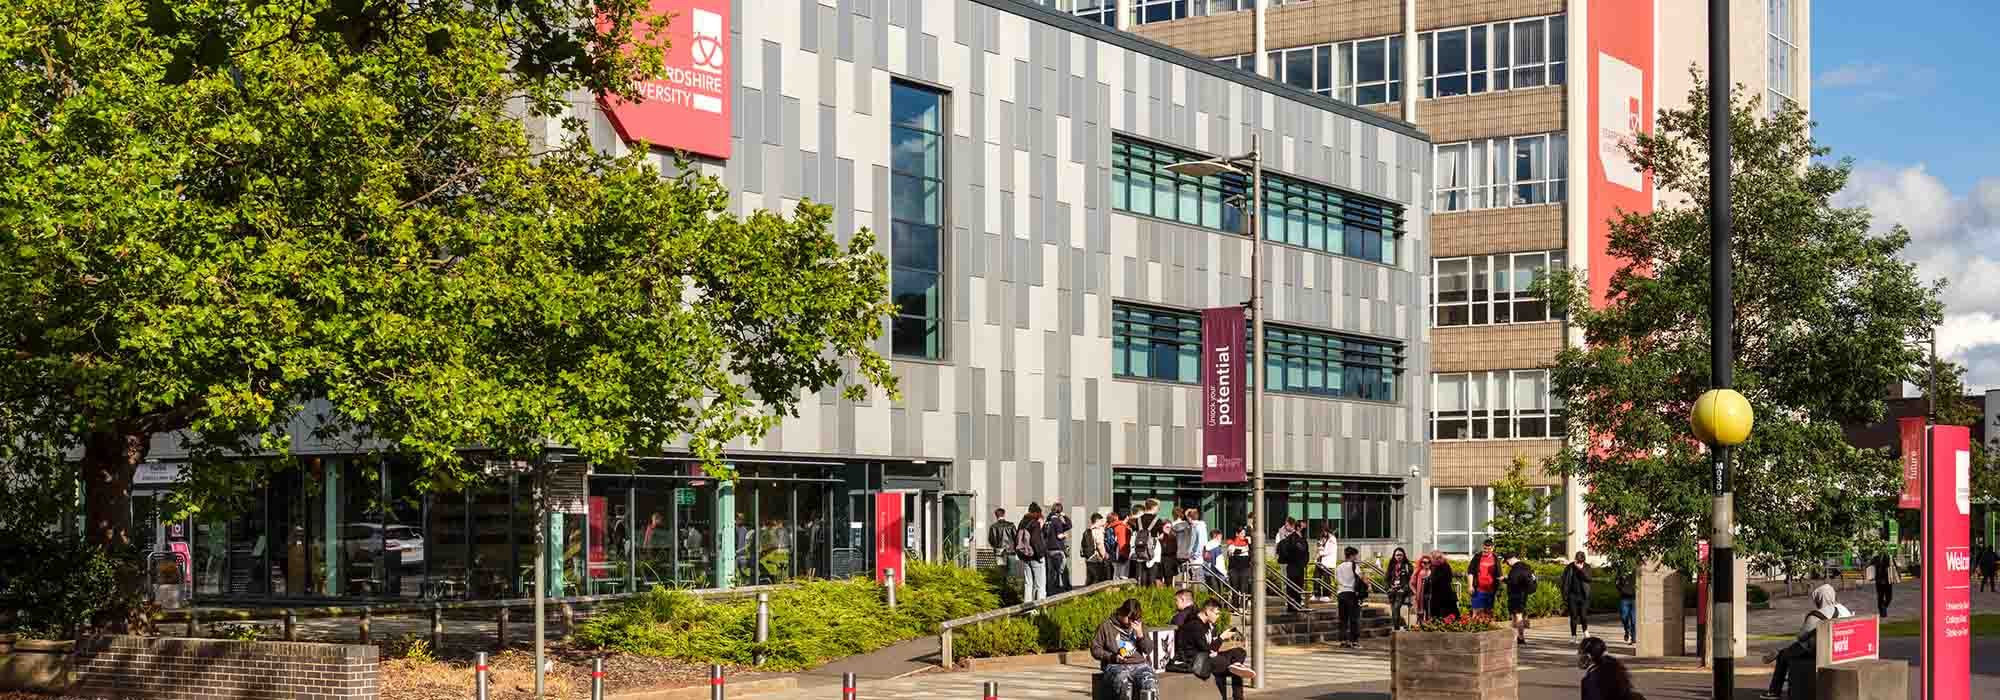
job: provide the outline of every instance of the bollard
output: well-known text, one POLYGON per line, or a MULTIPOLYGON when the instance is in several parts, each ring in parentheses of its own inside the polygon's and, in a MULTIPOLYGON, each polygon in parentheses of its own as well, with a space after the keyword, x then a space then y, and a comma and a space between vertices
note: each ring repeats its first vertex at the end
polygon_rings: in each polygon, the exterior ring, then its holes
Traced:
POLYGON ((718 664, 716 665, 711 665, 709 674, 711 689, 711 700, 725 700, 725 680, 722 666, 718 664))
POLYGON ((365 605, 362 609, 362 614, 359 623, 360 644, 366 645, 371 643, 372 609, 365 605))
POLYGON ((499 609, 497 624, 498 649, 502 651, 506 649, 509 642, 510 609, 504 606, 499 609))
POLYGON ((851 672, 843 673, 842 682, 842 700, 857 700, 857 691, 858 691, 856 674, 851 672))
POLYGON ((431 650, 435 653, 442 651, 444 634, 444 625, 441 604, 433 603, 430 618, 431 627, 430 636, 431 650))
POLYGON ((591 700, 604 700, 604 681, 603 658, 593 659, 593 667, 591 673, 591 700))
POLYGON ((756 594, 756 618, 754 635, 753 664, 757 666, 762 666, 766 659, 765 646, 768 640, 770 616, 768 593, 760 592, 756 594))
POLYGON ((892 610, 897 609, 897 581, 896 570, 893 568, 885 569, 885 575, 887 587, 887 601, 888 607, 892 610))
POLYGON ((486 652, 477 652, 476 656, 475 669, 475 700, 488 700, 488 673, 489 669, 486 652))
POLYGON ((999 687, 997 682, 988 681, 984 685, 983 696, 984 700, 999 700, 999 687))

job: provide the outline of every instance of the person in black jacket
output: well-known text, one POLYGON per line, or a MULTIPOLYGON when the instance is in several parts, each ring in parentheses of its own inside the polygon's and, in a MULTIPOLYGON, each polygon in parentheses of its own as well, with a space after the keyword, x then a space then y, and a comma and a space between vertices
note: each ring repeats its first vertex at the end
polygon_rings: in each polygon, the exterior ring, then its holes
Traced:
POLYGON ((1211 599, 1202 603, 1198 614, 1188 616, 1178 627, 1175 634, 1175 668, 1190 668, 1198 654, 1206 652, 1210 658, 1210 672, 1224 700, 1243 700, 1245 679, 1254 679, 1255 673, 1247 663, 1247 653, 1241 648, 1222 650, 1222 644, 1235 636, 1234 629, 1218 633, 1213 629, 1221 614, 1221 606, 1219 600, 1211 599))
POLYGON ((1286 591, 1287 601, 1292 610, 1305 610, 1304 593, 1306 582, 1305 575, 1310 559, 1310 548, 1302 528, 1296 519, 1288 517, 1278 536, 1277 551, 1279 562, 1283 565, 1286 577, 1290 584, 1286 591))
POLYGON ((1569 620, 1571 636, 1576 637, 1580 627, 1583 634, 1588 635, 1588 623, 1587 616, 1592 573, 1591 568, 1585 561, 1585 552, 1578 551, 1572 562, 1565 567, 1560 586, 1569 620))
POLYGON ((1457 616, 1459 612, 1459 605, 1454 584, 1455 576, 1448 561, 1441 551, 1433 551, 1431 558, 1432 568, 1425 583, 1424 600, 1430 620, 1438 621, 1457 616))
POLYGON ((1072 523, 1059 499, 1050 507, 1042 526, 1044 540, 1046 580, 1045 592, 1048 596, 1068 591, 1070 587, 1070 574, 1067 559, 1067 552, 1072 523))
POLYGON ((1016 543, 1016 526, 1006 518, 1006 509, 997 507, 994 511, 994 521, 988 528, 988 547, 994 552, 996 565, 1001 571, 1003 579, 1013 575, 1012 565, 1016 560, 1014 555, 1016 543))
POLYGON ((1507 593, 1508 608, 1513 620, 1513 625, 1517 632, 1517 643, 1526 644, 1525 631, 1528 626, 1527 606, 1529 597, 1538 584, 1533 573, 1531 565, 1517 556, 1510 556, 1510 566, 1505 580, 1507 593))
POLYGON ((1635 700, 1637 695, 1634 691, 1630 674, 1622 663, 1607 653, 1607 646, 1602 640, 1595 637, 1588 637, 1580 644, 1578 666, 1586 672, 1581 683, 1581 700, 1635 700))

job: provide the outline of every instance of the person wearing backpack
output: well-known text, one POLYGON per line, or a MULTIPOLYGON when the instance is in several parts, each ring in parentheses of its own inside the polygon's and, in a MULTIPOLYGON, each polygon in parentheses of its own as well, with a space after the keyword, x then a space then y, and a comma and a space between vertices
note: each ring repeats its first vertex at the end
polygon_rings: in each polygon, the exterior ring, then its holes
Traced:
POLYGON ((1087 585, 1093 585, 1108 579, 1107 573, 1109 562, 1105 555, 1106 547, 1106 531, 1103 514, 1092 513, 1089 517, 1086 535, 1081 544, 1081 555, 1085 562, 1087 585))
POLYGON ((1023 602, 1037 602, 1046 596, 1046 584, 1045 547, 1042 535, 1042 519, 1038 508, 1031 507, 1030 512, 1023 518, 1016 534, 1015 554, 1023 563, 1023 573, 1024 583, 1023 602))
POLYGON ((1764 655, 1764 662, 1775 663, 1770 688, 1759 696, 1760 700, 1778 700, 1782 698, 1792 665, 1801 663, 1812 664, 1816 653, 1815 642, 1818 622, 1849 617, 1854 614, 1847 608, 1837 602, 1835 589, 1830 584, 1822 584, 1810 593, 1810 600, 1814 608, 1805 614, 1801 631, 1790 646, 1764 655))
POLYGON ((1517 644, 1525 644, 1525 630, 1529 627, 1527 611, 1528 601, 1538 584, 1531 565, 1516 554, 1509 557, 1509 568, 1505 581, 1508 598, 1508 607, 1513 619, 1513 625, 1517 633, 1517 644))
POLYGON ((1114 510, 1110 516, 1107 528, 1107 558, 1110 562, 1111 578, 1116 579, 1132 578, 1129 570, 1130 550, 1130 523, 1124 514, 1114 510))
POLYGON ((1000 569, 1002 578, 1009 578, 1013 573, 1015 535, 1017 529, 1014 523, 1007 520, 1005 508, 995 508, 994 513, 994 521, 988 530, 988 545, 995 555, 996 566, 1000 569))
POLYGON ((1130 561, 1139 587, 1150 587, 1154 585, 1156 577, 1157 542, 1155 532, 1158 523, 1157 502, 1149 499, 1144 505, 1140 514, 1135 517, 1130 529, 1130 561))

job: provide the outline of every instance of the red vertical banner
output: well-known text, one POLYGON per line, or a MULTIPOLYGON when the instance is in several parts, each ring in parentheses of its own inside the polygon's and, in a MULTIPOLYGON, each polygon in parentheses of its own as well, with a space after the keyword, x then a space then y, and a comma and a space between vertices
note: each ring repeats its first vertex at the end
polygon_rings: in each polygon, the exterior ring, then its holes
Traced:
POLYGON ((1568 148, 1583 149, 1589 177, 1585 213, 1588 223, 1589 248, 1587 262, 1593 303, 1600 307, 1607 304, 1612 273, 1625 263, 1609 254, 1610 222, 1622 213, 1646 213, 1653 210, 1653 187, 1651 175, 1639 170, 1623 149, 1653 129, 1654 36, 1654 0, 1601 0, 1589 3, 1585 56, 1571 57, 1571 63, 1584 62, 1588 72, 1586 107, 1588 129, 1573 135, 1568 148))
POLYGON ((876 558, 875 575, 879 581, 888 582, 887 573, 894 570, 897 584, 907 579, 903 560, 905 531, 904 526, 905 515, 903 511, 904 493, 875 493, 876 558))
POLYGON ((1239 306, 1205 309, 1202 315, 1202 362, 1201 375, 1203 388, 1202 451, 1202 479, 1204 483, 1241 483, 1247 481, 1246 457, 1247 437, 1244 415, 1248 356, 1243 347, 1247 339, 1245 309, 1239 306))
POLYGON ((1924 503, 1922 487, 1924 432, 1928 420, 1923 417, 1906 417, 1899 420, 1903 490, 1898 501, 1901 509, 1920 509, 1924 503))
POLYGON ((591 577, 603 577, 609 570, 606 547, 608 528, 607 497, 599 496, 588 497, 588 519, 589 531, 588 558, 591 577))
POLYGON ((1970 432, 1965 426, 1935 426, 1929 430, 1929 448, 1924 482, 1925 500, 1923 523, 1923 691, 1920 697, 1955 700, 1970 697, 1971 573, 1970 524, 1970 432))

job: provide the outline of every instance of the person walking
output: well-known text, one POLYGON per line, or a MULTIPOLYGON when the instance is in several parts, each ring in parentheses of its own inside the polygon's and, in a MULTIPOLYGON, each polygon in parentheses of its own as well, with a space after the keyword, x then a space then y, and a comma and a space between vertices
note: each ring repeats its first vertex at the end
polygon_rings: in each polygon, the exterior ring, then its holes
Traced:
POLYGON ((1413 588, 1411 582, 1413 574, 1413 567, 1404 548, 1398 547, 1393 550, 1390 561, 1386 569, 1388 590, 1387 595, 1391 608, 1392 629, 1401 630, 1408 626, 1404 616, 1404 609, 1411 606, 1413 588))
POLYGON ((1615 581, 1619 597, 1619 609, 1621 625, 1624 633, 1624 641, 1628 644, 1636 644, 1636 576, 1633 565, 1622 562, 1618 567, 1615 581))
POLYGON ((1458 616, 1459 611, 1459 601, 1454 586, 1455 576, 1448 561, 1441 551, 1434 550, 1430 558, 1432 567, 1424 593, 1425 601, 1431 621, 1437 621, 1458 616))
POLYGON ((1569 620, 1570 629, 1572 638, 1577 637, 1579 628, 1588 637, 1588 621, 1587 617, 1592 574, 1584 552, 1577 551, 1572 562, 1566 566, 1560 584, 1560 588, 1569 620))
MULTIPOLYGON (((1338 587, 1334 571, 1342 562, 1342 558, 1334 528, 1328 527, 1319 545, 1314 579, 1324 583, 1319 588, 1320 592, 1338 595, 1338 587)), ((1315 599, 1319 602, 1327 602, 1332 599, 1324 594, 1315 599)))
POLYGON ((989 527, 987 536, 989 548, 994 552, 996 565, 1001 571, 1002 579, 1012 578, 1014 571, 1016 535, 1017 529, 1016 525, 1008 520, 1005 508, 995 508, 994 513, 994 521, 989 527))
POLYGON ((1213 626, 1220 620, 1222 606, 1218 600, 1211 598, 1199 606, 1197 613, 1186 618, 1177 626, 1175 637, 1175 663, 1177 667, 1193 669, 1197 667, 1196 657, 1204 654, 1209 657, 1208 669, 1223 700, 1244 700, 1244 682, 1256 676, 1248 661, 1246 651, 1239 646, 1227 650, 1221 649, 1224 643, 1238 638, 1234 629, 1218 633, 1213 626))
POLYGON ((1411 602, 1417 625, 1422 625, 1428 620, 1429 614, 1426 598, 1429 578, 1432 572, 1429 553, 1425 553, 1421 556, 1411 572, 1411 602))
POLYGON ((1104 515, 1092 512, 1089 518, 1084 540, 1080 544, 1081 549, 1080 554, 1085 563, 1087 585, 1094 585, 1107 579, 1106 572, 1108 561, 1105 556, 1106 546, 1106 531, 1104 525, 1104 515))
POLYGON ((1042 535, 1042 518, 1038 507, 1031 505, 1028 514, 1023 517, 1017 532, 1016 556, 1022 561, 1024 585, 1022 602, 1037 602, 1046 596, 1046 556, 1045 541, 1042 535))
POLYGON ((1495 593, 1504 574, 1501 569, 1501 561, 1495 550, 1495 543, 1489 539, 1483 543, 1481 552, 1474 556, 1467 569, 1467 585, 1470 592, 1470 607, 1472 616, 1490 621, 1495 603, 1495 593))
POLYGON ((1350 546, 1343 550, 1343 560, 1333 569, 1338 605, 1339 622, 1342 632, 1342 646, 1351 649, 1359 649, 1361 608, 1360 603, 1360 586, 1362 580, 1358 570, 1358 549, 1350 546))
POLYGON ((1252 560, 1247 528, 1238 528, 1235 535, 1229 542, 1227 563, 1229 583, 1235 594, 1237 608, 1245 605, 1249 599, 1252 576, 1252 560))
POLYGON ((1584 672, 1580 687, 1582 700, 1637 700, 1638 696, 1634 689, 1629 671, 1620 661, 1609 655, 1607 646, 1602 640, 1595 637, 1589 637, 1580 642, 1578 665, 1584 672))
POLYGON ((1767 663, 1775 663, 1770 687, 1759 696, 1760 700, 1782 700, 1791 665, 1804 662, 1816 652, 1815 641, 1818 623, 1822 621, 1851 617, 1852 611, 1838 603, 1835 589, 1829 584, 1821 584, 1810 593, 1810 602, 1813 608, 1805 614, 1800 631, 1791 644, 1781 649, 1765 654, 1763 660, 1767 663))
POLYGON ((1517 635, 1517 644, 1526 644, 1525 631, 1528 627, 1528 617, 1527 612, 1528 600, 1538 584, 1531 565, 1516 555, 1510 555, 1506 584, 1508 607, 1517 635))
POLYGON ((1129 700, 1149 694, 1157 689, 1157 681, 1150 659, 1154 647, 1143 629, 1143 609, 1139 599, 1127 599, 1097 630, 1089 646, 1091 657, 1098 661, 1106 683, 1118 700, 1129 700))
POLYGON ((1047 579, 1045 590, 1048 595, 1058 594, 1071 589, 1068 562, 1068 546, 1072 524, 1061 501, 1057 500, 1051 506, 1046 516, 1043 526, 1044 547, 1046 552, 1045 566, 1047 570, 1047 579))
POLYGON ((1996 587, 1996 575, 2000 575, 2000 555, 1989 545, 1979 558, 1978 566, 1980 573, 1980 585, 1978 590, 1982 592, 2000 590, 2000 587, 1996 587))
POLYGON ((1209 537, 1206 524, 1200 517, 1199 509, 1189 508, 1182 512, 1181 517, 1174 525, 1173 530, 1178 545, 1175 557, 1181 562, 1181 573, 1185 581, 1191 585, 1198 586, 1203 585, 1207 568, 1206 549, 1209 537))
POLYGON ((1869 568, 1869 577, 1874 583, 1879 617, 1886 622, 1894 595, 1894 586, 1902 581, 1900 571, 1887 554, 1878 554, 1869 568))

